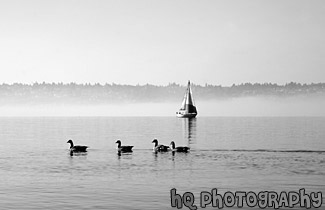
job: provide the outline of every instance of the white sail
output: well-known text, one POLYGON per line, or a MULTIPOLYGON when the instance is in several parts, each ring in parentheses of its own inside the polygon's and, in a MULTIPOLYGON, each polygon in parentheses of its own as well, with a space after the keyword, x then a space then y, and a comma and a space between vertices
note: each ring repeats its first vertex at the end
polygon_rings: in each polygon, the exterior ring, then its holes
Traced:
POLYGON ((192 97, 192 92, 190 86, 190 81, 188 84, 187 93, 186 104, 193 105, 194 107, 194 101, 192 97))
POLYGON ((187 95, 188 95, 187 92, 186 90, 186 92, 183 99, 180 110, 185 110, 186 109, 186 105, 187 99, 188 98, 187 95))

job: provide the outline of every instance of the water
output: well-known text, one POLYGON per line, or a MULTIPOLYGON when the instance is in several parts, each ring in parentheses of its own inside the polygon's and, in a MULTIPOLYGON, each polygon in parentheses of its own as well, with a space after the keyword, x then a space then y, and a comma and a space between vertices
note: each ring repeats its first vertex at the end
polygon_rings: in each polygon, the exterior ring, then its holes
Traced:
MULTIPOLYGON (((30 117, 23 118, 9 117, 0 119, 0 206, 4 209, 20 210, 25 209, 132 209, 178 209, 171 207, 170 190, 175 187, 178 193, 191 192, 196 196, 195 204, 199 207, 199 196, 201 191, 209 191, 216 187, 220 192, 233 191, 297 191, 302 188, 309 192, 325 191, 325 118, 319 117, 256 117, 210 117, 202 117, 192 120, 167 117, 30 117), (156 137, 160 143, 168 145, 172 139, 178 145, 187 145, 191 147, 191 152, 186 154, 170 153, 156 154, 152 152, 152 141, 156 137), (69 155, 67 139, 73 139, 76 144, 89 145, 88 153, 69 155), (120 138, 123 144, 134 145, 134 153, 117 155, 115 141, 120 138)), ((217 209, 210 207, 206 209, 217 209)))

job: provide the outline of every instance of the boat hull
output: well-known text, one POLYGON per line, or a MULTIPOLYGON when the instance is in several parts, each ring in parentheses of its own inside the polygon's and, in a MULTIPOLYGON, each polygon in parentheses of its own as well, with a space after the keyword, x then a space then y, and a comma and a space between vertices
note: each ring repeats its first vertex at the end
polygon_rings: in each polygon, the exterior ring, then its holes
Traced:
POLYGON ((185 113, 177 112, 176 115, 178 118, 195 118, 197 114, 198 113, 185 113))

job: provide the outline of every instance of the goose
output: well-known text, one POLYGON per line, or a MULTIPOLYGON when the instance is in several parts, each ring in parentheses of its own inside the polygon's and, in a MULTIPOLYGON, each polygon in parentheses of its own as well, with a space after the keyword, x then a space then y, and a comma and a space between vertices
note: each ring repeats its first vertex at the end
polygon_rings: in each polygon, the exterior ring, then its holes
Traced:
POLYGON ((121 141, 120 140, 116 140, 118 141, 114 142, 118 144, 117 150, 118 148, 118 152, 134 152, 132 150, 133 146, 121 146, 121 141))
POLYGON ((159 140, 155 139, 151 142, 155 144, 153 150, 156 152, 167 152, 169 148, 169 146, 161 145, 160 143, 158 146, 158 141, 159 140))
POLYGON ((185 152, 183 153, 189 152, 187 151, 191 148, 184 146, 175 147, 175 145, 174 141, 171 141, 170 146, 172 151, 175 152, 185 152))
POLYGON ((88 152, 86 151, 88 147, 89 146, 85 146, 75 145, 74 147, 74 144, 72 140, 71 139, 66 142, 69 143, 70 143, 70 151, 73 152, 88 152))

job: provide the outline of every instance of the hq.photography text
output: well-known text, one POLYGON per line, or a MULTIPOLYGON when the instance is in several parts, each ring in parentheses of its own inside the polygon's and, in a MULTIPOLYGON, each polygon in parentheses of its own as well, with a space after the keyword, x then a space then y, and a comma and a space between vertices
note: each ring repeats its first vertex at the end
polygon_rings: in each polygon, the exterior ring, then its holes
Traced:
MULTIPOLYGON (((219 194, 216 188, 212 188, 211 192, 206 191, 202 191, 200 194, 199 206, 201 208, 205 208, 211 206, 215 208, 220 209, 231 207, 236 207, 241 208, 245 206, 250 207, 258 207, 262 209, 267 208, 272 208, 276 209, 288 207, 291 208, 295 207, 299 207, 308 209, 313 208, 318 208, 322 206, 322 192, 316 192, 306 193, 304 187, 298 191, 293 191, 287 192, 283 191, 279 193, 272 191, 263 191, 256 193, 251 191, 249 192, 240 191, 232 192, 228 191, 223 194, 219 194)), ((174 188, 170 190, 171 206, 180 209, 184 206, 191 210, 195 210, 199 208, 198 207, 195 203, 195 198, 194 194, 190 192, 185 192, 182 196, 181 194, 177 194, 177 190, 174 188)))

